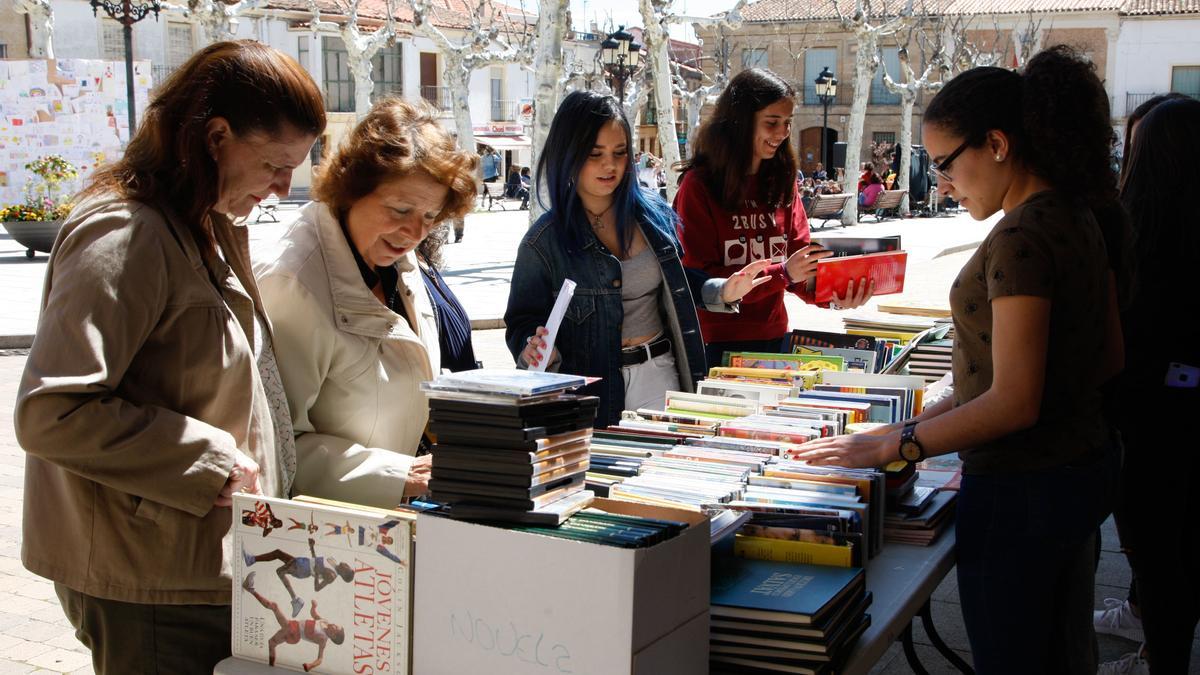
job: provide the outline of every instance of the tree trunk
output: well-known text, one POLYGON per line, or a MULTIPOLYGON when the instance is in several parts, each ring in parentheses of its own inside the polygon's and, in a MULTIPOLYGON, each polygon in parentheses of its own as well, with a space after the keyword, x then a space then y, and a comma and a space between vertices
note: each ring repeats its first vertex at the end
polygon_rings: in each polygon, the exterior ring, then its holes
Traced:
POLYGON ((900 149, 900 163, 895 188, 905 190, 899 209, 900 214, 908 214, 910 210, 910 196, 908 192, 911 162, 912 127, 913 111, 916 93, 910 83, 901 94, 901 126, 899 139, 900 149))
POLYGON ((40 59, 54 59, 53 44, 54 14, 49 0, 14 0, 13 6, 17 13, 28 14, 28 22, 30 37, 30 57, 40 59))
POLYGON ((854 195, 843 212, 842 222, 846 225, 856 224, 858 220, 857 187, 857 179, 863 141, 863 130, 872 81, 875 70, 878 38, 874 29, 865 25, 855 27, 857 39, 857 48, 853 97, 847 134, 847 150, 845 176, 843 186, 844 191, 854 195))
POLYGON ((347 50, 347 62, 348 68, 354 80, 355 90, 355 109, 356 119, 361 120, 370 109, 374 83, 371 77, 373 67, 372 60, 376 49, 365 49, 366 39, 357 32, 349 22, 342 30, 342 37, 347 50))
POLYGON ((463 150, 476 153, 476 142, 474 137, 469 98, 469 83, 471 72, 465 68, 463 56, 457 51, 442 51, 446 65, 443 72, 443 78, 446 85, 450 88, 452 95, 452 107, 457 133, 458 147, 463 150))
POLYGON ((232 16, 228 13, 223 4, 209 1, 205 3, 202 8, 192 9, 192 17, 201 29, 202 38, 206 44, 212 44, 218 42, 232 39, 234 34, 231 25, 232 16))
POLYGON ((694 157, 696 136, 699 128, 701 112, 708 95, 706 90, 704 95, 691 95, 687 97, 686 102, 687 128, 686 151, 688 159, 694 157))
MULTIPOLYGON (((551 125, 559 104, 560 84, 563 73, 562 41, 569 4, 568 0, 542 0, 539 5, 537 50, 534 57, 535 89, 534 118, 531 146, 531 161, 535 172, 551 125)), ((545 211, 539 199, 540 183, 531 181, 532 194, 529 203, 529 213, 531 221, 541 216, 545 211)))
POLYGON ((648 54, 647 66, 652 78, 652 94, 655 102, 657 135, 667 186, 667 201, 672 202, 677 191, 678 175, 676 167, 680 160, 670 68, 669 39, 662 26, 662 17, 669 13, 671 0, 640 0, 640 8, 644 24, 643 35, 648 54))

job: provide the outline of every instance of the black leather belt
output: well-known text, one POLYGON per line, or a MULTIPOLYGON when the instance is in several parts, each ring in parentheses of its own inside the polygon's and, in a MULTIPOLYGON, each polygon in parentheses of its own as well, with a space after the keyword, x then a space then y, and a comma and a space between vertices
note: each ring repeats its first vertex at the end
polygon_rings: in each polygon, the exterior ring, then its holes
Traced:
POLYGON ((646 344, 639 345, 635 347, 623 348, 621 352, 622 366, 627 367, 641 364, 650 359, 669 353, 671 349, 671 344, 669 339, 664 337, 656 341, 646 344))

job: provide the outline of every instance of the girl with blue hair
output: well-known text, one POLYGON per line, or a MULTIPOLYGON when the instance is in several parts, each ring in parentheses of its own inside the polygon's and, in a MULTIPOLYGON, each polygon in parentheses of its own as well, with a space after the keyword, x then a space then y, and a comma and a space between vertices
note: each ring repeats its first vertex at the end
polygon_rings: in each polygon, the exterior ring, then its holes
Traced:
POLYGON ((548 370, 602 378, 583 390, 600 398, 596 426, 614 423, 624 409, 661 408, 667 390, 692 390, 705 371, 704 347, 699 330, 695 297, 710 311, 733 311, 739 299, 766 278, 756 279, 768 262, 750 264, 725 279, 688 274, 681 263, 674 211, 656 193, 638 187, 632 158, 630 126, 615 98, 591 92, 575 92, 565 97, 556 114, 537 166, 536 197, 548 211, 536 221, 519 245, 505 318, 507 343, 520 367, 533 366, 548 358, 548 370), (577 284, 551 354, 543 354, 545 323, 563 281, 569 278, 577 284))

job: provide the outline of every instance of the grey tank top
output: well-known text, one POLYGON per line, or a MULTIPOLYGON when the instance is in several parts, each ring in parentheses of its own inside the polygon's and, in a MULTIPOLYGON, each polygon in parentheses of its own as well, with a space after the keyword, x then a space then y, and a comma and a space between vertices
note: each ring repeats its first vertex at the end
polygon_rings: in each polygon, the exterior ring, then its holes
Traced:
POLYGON ((624 316, 621 331, 623 340, 641 336, 656 335, 662 332, 663 324, 659 309, 660 287, 662 283, 662 275, 660 266, 650 247, 645 247, 643 251, 627 260, 621 261, 622 271, 622 282, 621 291, 624 316))

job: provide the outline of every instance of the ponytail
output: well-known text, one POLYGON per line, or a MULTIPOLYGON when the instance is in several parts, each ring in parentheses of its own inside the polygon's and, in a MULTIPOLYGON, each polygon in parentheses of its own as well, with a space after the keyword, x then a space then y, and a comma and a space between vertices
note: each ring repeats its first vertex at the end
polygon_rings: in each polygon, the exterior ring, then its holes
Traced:
POLYGON ((1011 141, 1010 157, 1050 183, 1055 189, 1084 201, 1095 215, 1108 248, 1109 262, 1117 276, 1119 296, 1123 307, 1128 300, 1132 279, 1129 222, 1117 198, 1117 175, 1111 163, 1117 137, 1111 125, 1109 98, 1091 63, 1069 46, 1055 45, 1034 56, 1025 67, 1023 74, 996 67, 972 68, 952 80, 932 99, 924 115, 925 123, 936 124, 967 141, 973 147, 984 145, 988 131, 1002 131, 1011 141))

